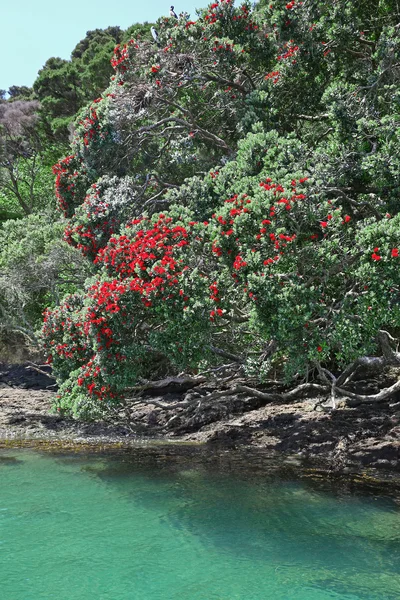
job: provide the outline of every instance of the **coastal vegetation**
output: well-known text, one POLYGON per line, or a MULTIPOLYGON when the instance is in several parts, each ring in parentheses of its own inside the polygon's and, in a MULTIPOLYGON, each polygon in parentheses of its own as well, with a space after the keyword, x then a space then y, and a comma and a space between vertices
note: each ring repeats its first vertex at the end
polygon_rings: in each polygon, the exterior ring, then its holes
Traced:
MULTIPOLYGON (((17 331, 42 346, 60 385, 56 406, 60 412, 86 418, 101 414, 143 389, 151 381, 173 377, 198 382, 213 373, 238 377, 229 393, 245 392, 267 402, 281 394, 286 400, 306 392, 319 392, 360 402, 385 400, 400 389, 399 381, 371 396, 357 393, 347 386, 360 366, 380 370, 400 362, 395 342, 400 331, 400 83, 400 6, 396 0, 262 1, 255 4, 218 0, 192 17, 161 17, 155 24, 157 41, 150 34, 150 24, 136 25, 125 32, 116 27, 89 32, 73 51, 71 61, 49 58, 31 89, 15 87, 0 103, 0 280, 0 315, 2 332, 17 331)), ((226 390, 209 394, 209 403, 227 395, 226 390)), ((180 407, 193 405, 186 398, 180 407)))

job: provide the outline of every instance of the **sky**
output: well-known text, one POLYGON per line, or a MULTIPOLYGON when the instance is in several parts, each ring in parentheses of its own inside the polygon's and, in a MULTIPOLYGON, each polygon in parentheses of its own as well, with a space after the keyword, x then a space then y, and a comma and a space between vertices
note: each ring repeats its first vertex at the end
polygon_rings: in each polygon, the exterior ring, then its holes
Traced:
MULTIPOLYGON (((63 2, 48 0, 5 0, 1 9, 0 22, 1 26, 0 45, 0 89, 8 90, 11 85, 23 85, 32 86, 38 72, 50 57, 60 57, 68 60, 72 51, 78 42, 85 37, 87 31, 116 25, 124 29, 137 22, 154 21, 161 16, 168 15, 171 0, 68 0, 63 2)), ((195 17, 195 8, 208 6, 208 0, 175 0, 174 6, 177 13, 185 11, 195 17)))

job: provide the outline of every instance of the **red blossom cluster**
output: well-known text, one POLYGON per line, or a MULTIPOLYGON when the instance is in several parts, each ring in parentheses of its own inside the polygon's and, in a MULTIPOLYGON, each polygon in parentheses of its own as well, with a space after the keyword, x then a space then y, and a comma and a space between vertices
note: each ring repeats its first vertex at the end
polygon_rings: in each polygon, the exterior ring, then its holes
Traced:
POLYGON ((182 273, 179 262, 175 255, 178 250, 189 244, 188 240, 189 234, 188 230, 181 225, 172 225, 172 219, 160 213, 157 221, 153 224, 145 219, 138 219, 134 221, 135 226, 143 221, 147 222, 148 228, 139 230, 131 241, 126 235, 110 238, 108 246, 99 251, 95 263, 107 265, 109 271, 116 273, 121 280, 129 279, 129 290, 140 294, 144 305, 148 307, 152 305, 151 295, 162 293, 162 298, 171 297, 172 290, 179 282, 178 278, 182 273))
POLYGON ((82 126, 84 131, 83 136, 83 144, 87 146, 96 139, 104 140, 108 134, 108 130, 102 131, 100 121, 97 112, 96 105, 104 99, 99 98, 94 101, 90 107, 88 116, 78 122, 82 126))
MULTIPOLYGON (((377 262, 383 259, 380 253, 379 247, 375 247, 374 250, 374 251, 371 255, 371 259, 377 262)), ((398 258, 399 256, 399 249, 397 248, 393 248, 391 251, 391 257, 394 258, 398 258)))
MULTIPOLYGON (((209 287, 210 293, 210 299, 214 302, 218 304, 221 302, 221 297, 220 299, 219 292, 218 284, 215 280, 209 287)), ((215 309, 217 310, 212 310, 210 313, 210 321, 214 321, 216 316, 222 316, 223 312, 224 311, 220 308, 215 309)))
POLYGON ((132 39, 122 46, 119 44, 115 47, 114 52, 113 58, 111 60, 111 64, 114 69, 115 70, 122 74, 126 72, 128 68, 127 63, 129 59, 129 47, 132 46, 138 49, 139 47, 135 40, 132 39))
POLYGON ((220 308, 218 308, 215 310, 210 311, 210 321, 214 321, 216 316, 222 316, 223 314, 223 310, 220 308))
POLYGON ((96 357, 94 355, 82 369, 81 374, 77 381, 78 386, 86 388, 88 394, 96 397, 100 401, 107 399, 112 399, 118 396, 108 384, 104 383, 100 366, 95 364, 96 357))
POLYGON ((97 335, 97 341, 101 342, 101 334, 106 335, 106 341, 105 345, 108 349, 113 342, 111 329, 106 326, 107 319, 104 313, 118 313, 121 309, 119 303, 122 295, 126 293, 128 289, 126 285, 115 279, 110 281, 98 282, 92 285, 89 289, 89 295, 95 302, 93 308, 88 311, 84 327, 85 334, 88 335, 90 331, 90 327, 93 325, 101 327, 97 335))
POLYGON ((247 262, 243 260, 243 258, 239 255, 237 255, 235 259, 233 264, 233 268, 236 270, 239 270, 244 267, 247 266, 247 262))
MULTIPOLYGON (((209 11, 204 17, 205 21, 209 24, 213 24, 218 22, 218 20, 224 19, 226 15, 223 10, 222 11, 220 7, 233 5, 233 0, 219 0, 219 2, 215 2, 209 6, 209 11)), ((247 20, 250 12, 248 6, 244 4, 239 7, 241 13, 232 15, 232 21, 247 20)), ((258 26, 251 21, 250 20, 245 29, 252 29, 257 30, 258 26)))
POLYGON ((221 257, 222 255, 222 248, 218 246, 217 245, 215 241, 213 241, 212 246, 212 251, 217 257, 221 257))
POLYGON ((215 41, 215 45, 212 49, 213 52, 222 51, 233 52, 234 48, 234 44, 228 44, 230 43, 222 44, 218 44, 218 40, 219 41, 216 37, 215 41))
POLYGON ((73 365, 72 369, 85 363, 87 359, 88 348, 83 330, 83 322, 76 317, 82 307, 80 299, 74 296, 68 296, 61 306, 54 309, 47 308, 43 314, 43 327, 42 331, 44 347, 48 354, 48 364, 57 360, 57 367, 59 362, 67 363, 67 370, 72 360, 73 365), (68 343, 64 342, 67 334, 68 343))
POLYGON ((53 173, 56 177, 55 182, 55 191, 59 206, 60 209, 66 217, 71 215, 75 204, 76 190, 80 175, 85 173, 82 165, 82 161, 74 154, 66 157, 54 165, 52 169, 53 173))
POLYGON ((292 10, 297 6, 302 6, 303 4, 303 2, 297 2, 294 0, 293 0, 285 5, 287 10, 292 10))
POLYGON ((275 84, 279 81, 280 73, 279 71, 275 71, 268 73, 265 77, 266 80, 272 79, 274 84, 275 84))
POLYGON ((285 43, 281 54, 277 56, 277 60, 279 61, 284 60, 295 57, 300 49, 298 45, 295 44, 293 40, 289 40, 291 41, 285 43))
MULTIPOLYGON (((212 252, 218 257, 225 257, 229 260, 233 270, 232 276, 237 283, 239 282, 238 272, 249 264, 242 256, 242 248, 248 248, 249 243, 254 244, 254 239, 258 244, 258 249, 262 254, 270 248, 272 251, 270 256, 262 259, 262 264, 266 266, 271 265, 280 259, 286 247, 297 239, 296 234, 284 233, 276 228, 282 228, 283 218, 287 211, 290 211, 297 202, 305 200, 306 196, 302 193, 297 192, 297 184, 306 182, 307 178, 303 178, 298 181, 292 180, 290 193, 285 193, 285 189, 282 185, 274 183, 269 177, 258 185, 265 190, 272 193, 275 199, 268 207, 268 217, 257 220, 258 209, 256 205, 252 207, 253 201, 245 194, 235 195, 225 201, 225 207, 220 214, 213 214, 212 216, 219 230, 220 244, 216 238, 212 244, 212 252), (241 216, 247 214, 250 218, 243 221, 241 216)), ((257 250, 256 246, 251 249, 254 254, 257 250)), ((255 296, 250 298, 256 300, 255 296)))
POLYGON ((210 299, 217 303, 221 302, 220 301, 218 285, 216 281, 209 286, 210 294, 210 299))
POLYGON ((97 185, 93 183, 90 193, 86 195, 84 202, 78 209, 67 225, 64 234, 64 239, 72 246, 77 248, 86 256, 92 260, 94 260, 99 250, 106 245, 111 235, 118 229, 121 224, 121 220, 117 214, 112 214, 108 203, 102 200, 97 185))

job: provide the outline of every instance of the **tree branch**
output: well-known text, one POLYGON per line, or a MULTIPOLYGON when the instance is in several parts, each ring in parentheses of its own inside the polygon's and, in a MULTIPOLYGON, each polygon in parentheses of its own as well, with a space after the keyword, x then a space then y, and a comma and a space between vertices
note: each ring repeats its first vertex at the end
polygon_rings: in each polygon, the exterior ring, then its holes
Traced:
POLYGON ((313 115, 305 115, 301 114, 297 115, 294 115, 295 118, 303 120, 314 121, 319 121, 328 119, 332 116, 328 113, 324 113, 324 114, 317 115, 311 116, 313 115))
POLYGON ((216 135, 202 128, 195 123, 191 123, 183 119, 176 117, 166 117, 151 125, 140 127, 136 132, 139 136, 143 133, 147 133, 152 131, 167 123, 173 122, 183 126, 189 130, 189 131, 194 130, 198 133, 202 134, 203 138, 207 139, 214 142, 217 145, 225 149, 229 154, 233 153, 232 149, 228 146, 224 140, 216 135))
POLYGON ((208 74, 210 73, 206 73, 202 75, 206 80, 211 81, 218 83, 220 83, 236 89, 242 93, 242 94, 247 95, 247 90, 240 84, 221 77, 216 75, 208 74))

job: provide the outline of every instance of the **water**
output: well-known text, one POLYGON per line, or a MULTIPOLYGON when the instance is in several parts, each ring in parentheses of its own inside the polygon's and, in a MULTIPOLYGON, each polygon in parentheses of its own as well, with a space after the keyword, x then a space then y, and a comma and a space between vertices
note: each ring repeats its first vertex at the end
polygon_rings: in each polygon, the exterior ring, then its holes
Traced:
POLYGON ((397 503, 391 498, 336 490, 337 484, 321 487, 285 476, 271 475, 259 467, 254 477, 249 467, 247 475, 226 462, 165 455, 162 451, 120 456, 92 455, 53 455, 21 450, 2 450, 0 454, 0 600, 7 600, 324 600, 400 600, 400 515, 397 503))

